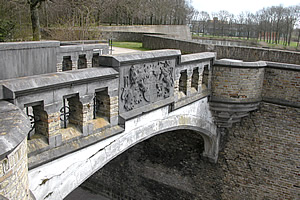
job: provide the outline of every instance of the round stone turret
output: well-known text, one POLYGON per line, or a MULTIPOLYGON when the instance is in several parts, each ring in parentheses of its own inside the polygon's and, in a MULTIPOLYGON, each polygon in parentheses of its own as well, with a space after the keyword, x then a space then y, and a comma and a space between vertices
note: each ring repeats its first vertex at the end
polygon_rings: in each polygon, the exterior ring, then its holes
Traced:
POLYGON ((26 115, 16 106, 8 102, 4 101, 0 101, 0 199, 33 199, 30 194, 28 180, 27 152, 27 135, 30 129, 30 122, 26 115))

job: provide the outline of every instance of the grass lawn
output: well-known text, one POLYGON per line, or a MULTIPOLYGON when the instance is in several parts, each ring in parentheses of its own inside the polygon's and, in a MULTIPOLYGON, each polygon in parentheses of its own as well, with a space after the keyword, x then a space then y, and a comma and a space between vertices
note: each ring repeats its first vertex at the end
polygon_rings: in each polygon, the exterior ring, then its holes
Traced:
POLYGON ((118 47, 126 48, 131 49, 143 51, 145 51, 150 50, 142 47, 142 43, 140 42, 114 42, 113 40, 113 46, 118 47))

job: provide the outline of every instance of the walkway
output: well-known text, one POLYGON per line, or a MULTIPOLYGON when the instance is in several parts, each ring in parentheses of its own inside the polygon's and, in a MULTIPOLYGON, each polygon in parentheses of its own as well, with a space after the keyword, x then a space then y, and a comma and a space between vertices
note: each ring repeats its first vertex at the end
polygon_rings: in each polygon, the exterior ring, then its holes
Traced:
MULTIPOLYGON (((113 54, 112 52, 113 55, 122 54, 128 53, 141 52, 139 50, 135 50, 126 48, 117 47, 113 47, 113 54)), ((109 50, 110 52, 110 49, 109 50)))

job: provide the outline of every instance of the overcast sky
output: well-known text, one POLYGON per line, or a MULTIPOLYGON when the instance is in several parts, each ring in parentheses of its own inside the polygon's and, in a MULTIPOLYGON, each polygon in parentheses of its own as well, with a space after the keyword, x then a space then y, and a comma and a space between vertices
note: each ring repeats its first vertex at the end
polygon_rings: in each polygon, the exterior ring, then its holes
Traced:
POLYGON ((243 11, 248 11, 252 13, 254 13, 259 10, 265 7, 277 6, 281 4, 285 7, 287 7, 293 5, 300 5, 300 0, 192 0, 192 4, 195 9, 199 11, 205 11, 209 13, 210 14, 213 12, 217 12, 221 10, 226 10, 231 13, 237 15, 243 11))

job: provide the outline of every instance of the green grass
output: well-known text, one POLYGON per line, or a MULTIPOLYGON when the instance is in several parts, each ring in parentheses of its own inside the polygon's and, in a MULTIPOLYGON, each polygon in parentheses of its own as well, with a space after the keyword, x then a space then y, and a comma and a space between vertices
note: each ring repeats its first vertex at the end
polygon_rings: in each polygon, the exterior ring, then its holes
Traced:
POLYGON ((142 43, 140 42, 114 42, 113 40, 113 46, 118 47, 132 49, 136 50, 145 51, 150 50, 142 47, 142 43))
POLYGON ((267 46, 271 48, 274 48, 279 47, 283 49, 287 47, 297 48, 297 42, 291 41, 290 45, 285 46, 284 44, 283 46, 283 42, 282 40, 278 43, 280 44, 269 43, 265 42, 265 41, 254 38, 250 38, 248 39, 245 37, 235 37, 223 36, 201 35, 202 36, 195 34, 191 35, 196 39, 197 38, 204 37, 210 39, 220 39, 225 40, 227 39, 241 41, 250 41, 259 43, 260 42, 264 42, 265 44, 265 46, 267 46))

